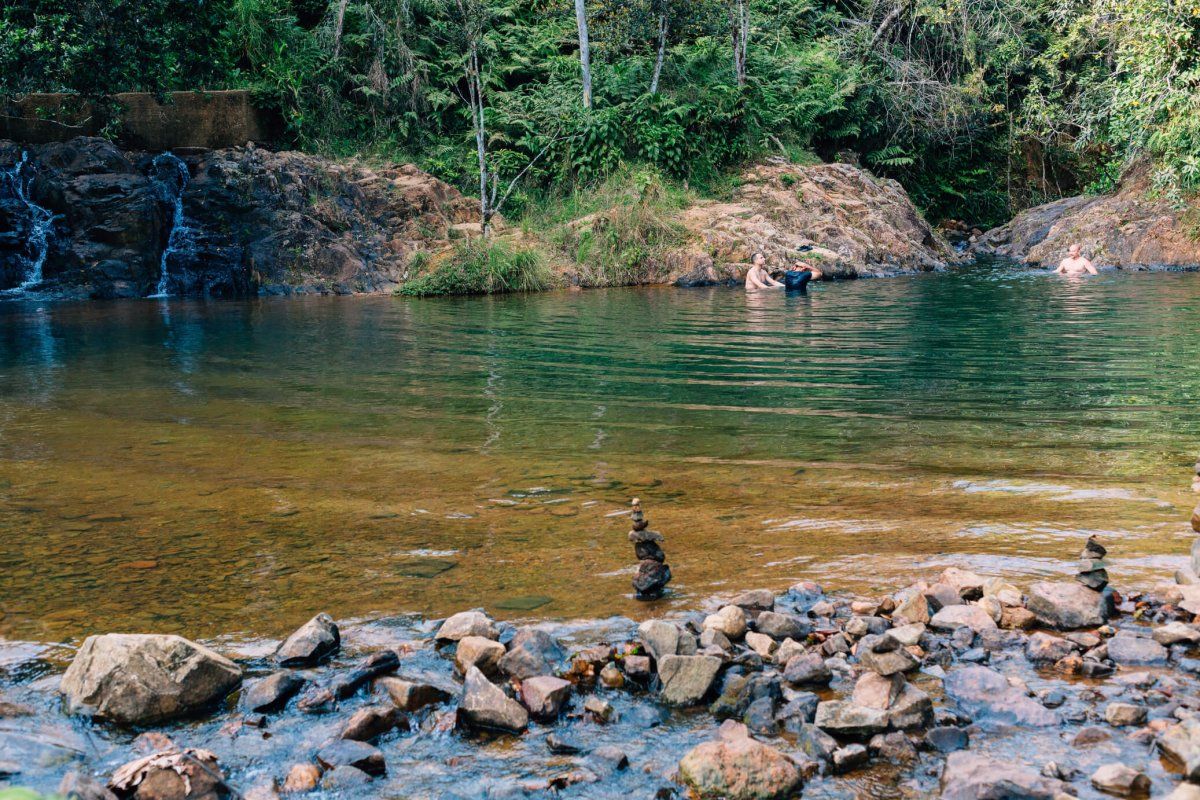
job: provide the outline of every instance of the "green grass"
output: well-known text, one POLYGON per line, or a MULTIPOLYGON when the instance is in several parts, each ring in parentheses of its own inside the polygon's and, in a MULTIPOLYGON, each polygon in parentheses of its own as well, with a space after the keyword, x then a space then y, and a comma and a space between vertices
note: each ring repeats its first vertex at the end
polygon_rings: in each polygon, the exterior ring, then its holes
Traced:
POLYGON ((422 296, 529 292, 545 290, 554 284, 554 278, 542 254, 533 249, 515 248, 504 242, 484 242, 472 240, 459 246, 451 257, 430 272, 410 280, 396 290, 397 295, 422 296))

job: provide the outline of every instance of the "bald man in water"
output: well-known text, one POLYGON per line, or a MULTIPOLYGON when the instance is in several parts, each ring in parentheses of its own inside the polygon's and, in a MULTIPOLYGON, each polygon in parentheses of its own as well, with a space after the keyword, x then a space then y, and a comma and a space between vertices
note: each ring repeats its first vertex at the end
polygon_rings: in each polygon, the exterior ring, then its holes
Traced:
POLYGON ((1054 273, 1072 276, 1089 273, 1094 275, 1098 274, 1092 262, 1081 254, 1081 246, 1073 243, 1069 248, 1067 257, 1061 261, 1054 273))

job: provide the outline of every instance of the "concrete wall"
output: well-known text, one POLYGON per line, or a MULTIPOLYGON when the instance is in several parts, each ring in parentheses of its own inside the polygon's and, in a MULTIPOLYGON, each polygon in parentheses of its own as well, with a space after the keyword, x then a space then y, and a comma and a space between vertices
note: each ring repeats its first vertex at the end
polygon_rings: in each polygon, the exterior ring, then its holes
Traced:
MULTIPOLYGON (((148 93, 124 93, 113 96, 122 108, 116 142, 124 148, 153 151, 231 147, 249 142, 269 143, 279 138, 283 124, 277 114, 252 106, 250 92, 243 90, 205 92, 176 92, 168 94, 164 104, 148 93)), ((90 104, 71 94, 29 94, 18 99, 2 101, 3 113, 0 117, 0 137, 26 143, 42 143, 67 140, 80 135, 98 135, 100 126, 91 112, 90 104)))

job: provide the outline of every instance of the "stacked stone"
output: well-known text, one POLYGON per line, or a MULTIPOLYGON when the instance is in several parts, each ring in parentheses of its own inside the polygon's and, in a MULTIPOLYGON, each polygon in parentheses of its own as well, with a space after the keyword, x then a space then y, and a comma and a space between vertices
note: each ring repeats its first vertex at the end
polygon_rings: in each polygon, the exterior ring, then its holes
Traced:
POLYGON ((1096 591, 1103 591, 1108 585, 1107 563, 1104 559, 1107 549, 1097 542, 1094 536, 1090 535, 1080 556, 1079 571, 1075 579, 1085 586, 1096 591))
POLYGON ((933 717, 932 701, 928 695, 907 682, 906 673, 920 667, 920 661, 890 632, 862 636, 855 651, 864 672, 858 679, 849 703, 837 704, 823 703, 818 708, 818 726, 823 718, 844 720, 847 716, 871 722, 870 734, 879 733, 889 728, 900 730, 929 725, 933 717))
POLYGON ((649 524, 643 512, 639 499, 632 499, 632 529, 627 536, 635 547, 635 555, 640 561, 637 572, 633 580, 633 586, 639 599, 654 599, 660 597, 667 584, 671 579, 671 571, 665 560, 665 553, 659 543, 665 538, 659 533, 648 529, 649 524))

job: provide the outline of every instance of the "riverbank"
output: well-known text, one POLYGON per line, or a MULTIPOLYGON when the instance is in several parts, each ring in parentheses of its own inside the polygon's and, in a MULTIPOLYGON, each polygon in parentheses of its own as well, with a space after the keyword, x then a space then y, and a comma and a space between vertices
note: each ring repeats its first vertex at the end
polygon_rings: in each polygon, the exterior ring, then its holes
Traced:
POLYGON ((0 761, 8 782, 50 793, 69 772, 84 798, 107 797, 97 785, 107 782, 122 796, 176 798, 239 794, 259 800, 317 789, 422 797, 681 796, 687 787, 704 796, 769 797, 869 795, 873 797, 980 797, 1016 784, 1024 797, 1195 796, 1179 770, 1194 775, 1200 752, 1200 689, 1195 587, 1163 586, 1148 592, 1100 593, 1075 582, 1035 582, 1023 588, 953 567, 901 590, 864 597, 829 595, 808 581, 783 592, 747 591, 725 595, 690 611, 637 624, 626 619, 514 625, 471 611, 440 620, 405 617, 341 626, 319 615, 281 645, 267 642, 241 649, 214 641, 222 655, 181 639, 93 637, 76 653, 63 649, 6 658, 0 708, 0 761), (188 660, 184 673, 154 666, 166 651, 188 660), (82 716, 63 717, 63 699, 82 716), (84 721, 97 712, 119 722, 84 721), (179 773, 189 774, 192 793, 185 792, 179 773))

